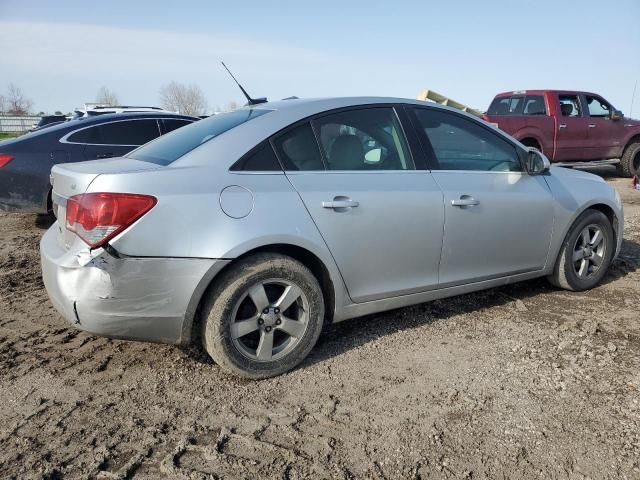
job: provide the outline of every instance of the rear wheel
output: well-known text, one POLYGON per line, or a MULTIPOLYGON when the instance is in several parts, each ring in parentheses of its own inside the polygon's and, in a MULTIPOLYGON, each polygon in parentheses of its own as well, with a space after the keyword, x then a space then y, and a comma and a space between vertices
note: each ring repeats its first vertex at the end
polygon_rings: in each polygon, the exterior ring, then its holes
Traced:
POLYGON ((526 146, 534 148, 543 153, 540 145, 537 140, 530 138, 525 138, 527 139, 523 139, 521 143, 526 146))
POLYGON ((203 311, 206 316, 204 324, 204 344, 207 351, 217 364, 227 371, 246 378, 265 378, 283 373, 295 367, 306 357, 316 343, 322 329, 324 316, 324 303, 321 289, 312 272, 295 259, 283 255, 267 254, 259 254, 241 260, 222 276, 207 297, 203 311))
POLYGON ((621 176, 629 178, 640 173, 640 142, 634 142, 627 146, 618 166, 618 171, 621 176))
POLYGON ((561 288, 574 291, 580 291, 593 288, 601 281, 609 267, 615 248, 615 244, 612 226, 609 220, 602 212, 594 210, 586 210, 575 222, 569 231, 559 253, 553 273, 548 278, 551 283, 561 288))

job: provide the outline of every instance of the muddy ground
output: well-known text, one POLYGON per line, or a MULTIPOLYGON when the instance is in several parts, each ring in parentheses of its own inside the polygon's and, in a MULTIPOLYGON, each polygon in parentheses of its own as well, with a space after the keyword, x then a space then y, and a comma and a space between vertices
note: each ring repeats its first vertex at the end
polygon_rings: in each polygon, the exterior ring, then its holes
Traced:
POLYGON ((623 250, 603 285, 587 293, 566 293, 538 280, 357 319, 331 327, 304 365, 281 377, 258 382, 242 381, 224 374, 203 354, 168 346, 111 340, 92 336, 67 327, 49 303, 41 281, 37 246, 48 219, 34 216, 0 214, 0 478, 353 478, 640 478, 640 194, 630 189, 628 180, 608 179, 624 196, 627 222, 623 250))

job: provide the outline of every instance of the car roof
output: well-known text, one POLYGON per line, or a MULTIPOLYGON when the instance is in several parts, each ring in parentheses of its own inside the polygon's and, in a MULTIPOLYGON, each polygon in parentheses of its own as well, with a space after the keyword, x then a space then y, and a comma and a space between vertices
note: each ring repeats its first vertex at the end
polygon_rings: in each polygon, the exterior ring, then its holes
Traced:
POLYGON ((583 95, 581 94, 601 97, 599 95, 591 92, 574 90, 560 89, 548 89, 526 90, 517 90, 498 93, 495 97, 496 98, 511 96, 516 95, 542 95, 546 93, 557 93, 564 94, 583 95))
POLYGON ((65 131, 113 121, 120 121, 130 119, 159 118, 170 119, 182 119, 196 121, 201 120, 195 117, 167 112, 132 112, 128 113, 112 113, 90 116, 63 122, 24 135, 15 140, 32 138, 42 135, 59 134, 65 131))
MULTIPOLYGON (((368 96, 360 97, 312 98, 281 100, 242 107, 240 110, 263 110, 271 112, 257 117, 241 124, 217 136, 214 141, 206 142, 182 156, 168 166, 173 167, 211 165, 211 158, 221 157, 235 161, 259 143, 296 123, 317 115, 328 113, 333 110, 350 107, 374 107, 378 105, 394 105, 398 104, 424 106, 465 116, 476 121, 482 121, 478 117, 454 108, 427 101, 393 97, 379 97, 368 96)), ((199 121, 204 123, 217 121, 218 115, 199 121)))

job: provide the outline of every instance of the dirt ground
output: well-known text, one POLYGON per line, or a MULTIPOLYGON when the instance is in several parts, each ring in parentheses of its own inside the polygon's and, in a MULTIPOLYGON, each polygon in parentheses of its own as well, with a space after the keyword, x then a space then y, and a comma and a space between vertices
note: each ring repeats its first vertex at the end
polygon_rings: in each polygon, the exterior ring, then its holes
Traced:
POLYGON ((38 242, 48 223, 45 217, 0 214, 0 478, 278 478, 289 479, 306 478, 640 478, 640 194, 633 191, 628 180, 608 179, 622 194, 625 204, 626 226, 624 247, 603 285, 587 293, 570 293, 552 288, 542 279, 353 320, 331 327, 302 367, 278 378, 254 382, 226 376, 203 353, 168 346, 111 340, 88 335, 67 326, 49 303, 40 278, 38 242))

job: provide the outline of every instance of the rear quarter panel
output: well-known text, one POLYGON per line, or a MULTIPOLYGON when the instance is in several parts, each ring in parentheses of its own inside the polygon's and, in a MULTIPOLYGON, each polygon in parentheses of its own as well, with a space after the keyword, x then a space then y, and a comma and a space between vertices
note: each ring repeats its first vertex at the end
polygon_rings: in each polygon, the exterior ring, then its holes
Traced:
POLYGON ((234 259, 255 248, 276 244, 286 244, 301 247, 316 255, 325 265, 334 284, 337 306, 351 302, 343 295, 344 289, 342 279, 329 250, 298 195, 282 172, 249 174, 245 173, 223 172, 213 167, 175 167, 127 174, 101 175, 94 180, 87 191, 131 192, 154 195, 158 198, 158 203, 152 210, 110 243, 120 253, 131 256, 148 257, 174 257, 234 259), (221 192, 228 186, 239 186, 251 192, 250 211, 242 218, 232 218, 221 208, 221 192))

